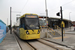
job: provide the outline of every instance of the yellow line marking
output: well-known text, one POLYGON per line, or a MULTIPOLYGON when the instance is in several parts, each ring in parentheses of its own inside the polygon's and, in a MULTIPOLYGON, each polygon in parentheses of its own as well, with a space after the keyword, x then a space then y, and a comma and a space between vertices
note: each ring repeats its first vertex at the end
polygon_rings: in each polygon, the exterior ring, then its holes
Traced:
MULTIPOLYGON (((62 37, 55 37, 55 38, 52 39, 61 39, 62 37)), ((66 37, 63 37, 64 38, 69 38, 65 36, 66 37)))

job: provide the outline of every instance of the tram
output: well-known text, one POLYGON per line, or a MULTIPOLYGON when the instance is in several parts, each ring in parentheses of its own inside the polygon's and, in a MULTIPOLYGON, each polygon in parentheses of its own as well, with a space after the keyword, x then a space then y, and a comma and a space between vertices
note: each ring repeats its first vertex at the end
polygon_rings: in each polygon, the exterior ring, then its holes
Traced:
MULTIPOLYGON (((31 14, 27 13, 23 15, 19 18, 19 28, 18 26, 17 30, 18 33, 16 34, 20 37, 18 38, 25 40, 38 39, 40 38, 40 29, 39 18, 37 14, 31 14)), ((18 22, 17 21, 17 23, 18 23, 18 22)), ((16 23, 16 25, 17 25, 17 24, 16 23)))
POLYGON ((40 18, 39 17, 40 26, 43 28, 47 26, 46 19, 40 18))

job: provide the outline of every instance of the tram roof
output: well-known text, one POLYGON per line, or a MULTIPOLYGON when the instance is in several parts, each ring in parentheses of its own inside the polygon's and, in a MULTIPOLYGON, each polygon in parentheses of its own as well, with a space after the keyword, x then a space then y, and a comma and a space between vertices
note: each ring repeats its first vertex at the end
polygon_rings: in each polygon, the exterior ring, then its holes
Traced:
POLYGON ((36 15, 38 14, 26 13, 19 18, 22 18, 26 16, 24 15, 36 15))

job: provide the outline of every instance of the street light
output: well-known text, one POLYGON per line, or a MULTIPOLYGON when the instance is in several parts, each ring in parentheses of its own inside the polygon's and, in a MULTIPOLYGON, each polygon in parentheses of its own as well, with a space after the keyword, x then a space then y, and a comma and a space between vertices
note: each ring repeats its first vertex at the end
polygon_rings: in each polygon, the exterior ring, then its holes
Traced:
POLYGON ((62 10, 62 6, 60 6, 60 12, 59 12, 55 15, 60 16, 61 13, 61 29, 62 31, 61 30, 62 36, 62 43, 63 41, 63 26, 64 28, 63 19, 63 15, 62 10))
POLYGON ((12 7, 10 7, 10 34, 12 34, 12 12, 16 13, 20 13, 22 12, 12 11, 12 7))
POLYGON ((11 15, 12 11, 12 7, 10 7, 10 34, 12 34, 12 21, 11 17, 13 17, 11 15))
POLYGON ((69 12, 69 17, 70 23, 69 21, 70 25, 70 32, 71 30, 71 17, 70 16, 71 12, 69 12))
POLYGON ((46 21, 48 16, 47 4, 46 0, 45 1, 45 5, 46 17, 46 21))
MULTIPOLYGON (((47 4, 46 0, 45 0, 45 4, 46 16, 46 23, 48 23, 47 20, 48 15, 47 4)), ((48 31, 47 33, 47 39, 48 37, 48 31)))
POLYGON ((47 18, 48 16, 47 4, 46 0, 45 0, 45 4, 46 16, 46 23, 48 24, 47 18))

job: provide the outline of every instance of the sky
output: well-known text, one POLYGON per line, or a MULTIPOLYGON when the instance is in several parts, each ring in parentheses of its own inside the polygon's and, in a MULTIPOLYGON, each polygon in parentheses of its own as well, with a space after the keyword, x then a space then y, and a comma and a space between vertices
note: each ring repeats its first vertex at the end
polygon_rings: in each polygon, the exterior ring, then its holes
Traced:
MULTIPOLYGON (((45 0, 4 0, 0 0, 0 19, 5 23, 7 24, 5 25, 9 25, 10 23, 10 7, 12 7, 12 14, 11 12, 12 20, 12 24, 13 26, 16 22, 16 18, 19 17, 24 14, 27 13, 33 13, 37 14, 41 16, 45 16, 46 15, 45 8, 45 0), (16 16, 19 14, 20 16, 16 16), (7 21, 8 21, 8 22, 7 23, 7 21)), ((56 13, 60 11, 60 6, 62 6, 63 12, 63 18, 66 19, 73 21, 75 21, 75 13, 74 15, 75 11, 75 0, 46 0, 47 1, 47 5, 48 15, 49 17, 62 18, 60 16, 56 16, 56 13)))

